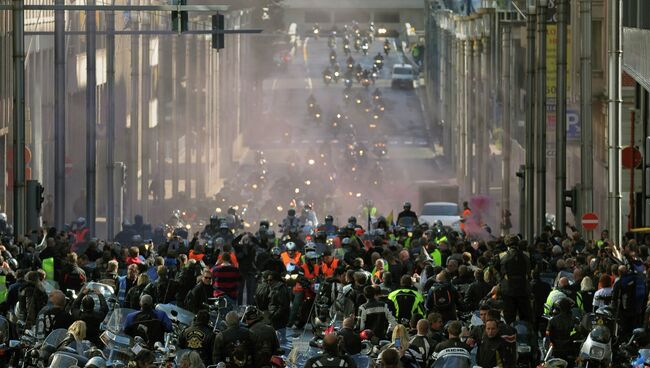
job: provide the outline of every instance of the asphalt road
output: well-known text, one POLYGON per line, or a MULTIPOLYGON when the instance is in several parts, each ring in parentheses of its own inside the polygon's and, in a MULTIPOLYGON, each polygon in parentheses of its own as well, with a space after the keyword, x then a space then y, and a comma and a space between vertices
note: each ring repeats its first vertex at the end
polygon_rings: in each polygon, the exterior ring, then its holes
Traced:
MULTIPOLYGON (((270 165, 279 165, 316 156, 323 150, 330 150, 338 181, 337 201, 346 215, 353 214, 368 199, 373 200, 380 213, 386 215, 393 209, 399 209, 404 200, 416 201, 417 192, 412 185, 415 181, 436 179, 445 175, 435 156, 434 143, 438 143, 438 138, 432 135, 426 124, 420 100, 415 90, 390 89, 391 66, 402 61, 402 55, 395 52, 394 40, 389 39, 393 47, 384 61, 385 65, 375 84, 366 89, 355 81, 350 96, 354 99, 357 95, 370 102, 375 87, 381 92, 386 108, 384 115, 377 121, 375 129, 370 127, 371 118, 350 103, 346 105, 343 98, 344 88, 342 80, 326 86, 321 75, 328 64, 330 49, 326 38, 308 38, 299 41, 293 51, 293 58, 287 69, 279 72, 264 81, 263 129, 248 133, 247 140, 251 150, 262 150, 270 165), (388 155, 380 160, 371 154, 368 163, 354 173, 356 179, 350 180, 353 174, 344 161, 344 150, 350 139, 347 133, 349 124, 353 126, 355 140, 370 149, 377 140, 384 138, 388 143, 388 155), (315 97, 323 112, 323 121, 318 125, 307 111, 307 99, 310 94, 315 97), (348 117, 340 134, 334 135, 327 124, 338 110, 348 117), (381 184, 371 185, 370 173, 375 164, 381 166, 383 173, 381 184)), ((370 68, 377 53, 383 51, 384 38, 379 38, 372 42, 367 56, 353 50, 352 57, 363 66, 370 68)), ((345 71, 347 58, 343 51, 341 38, 337 38, 335 50, 341 70, 345 71)))

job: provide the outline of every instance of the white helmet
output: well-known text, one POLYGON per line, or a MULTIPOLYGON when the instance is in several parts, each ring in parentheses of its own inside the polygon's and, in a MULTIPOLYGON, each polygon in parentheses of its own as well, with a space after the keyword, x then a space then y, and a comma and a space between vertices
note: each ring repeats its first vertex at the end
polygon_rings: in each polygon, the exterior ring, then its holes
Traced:
POLYGON ((290 242, 287 242, 285 246, 286 246, 287 251, 292 251, 296 249, 296 244, 294 242, 288 241, 290 242))

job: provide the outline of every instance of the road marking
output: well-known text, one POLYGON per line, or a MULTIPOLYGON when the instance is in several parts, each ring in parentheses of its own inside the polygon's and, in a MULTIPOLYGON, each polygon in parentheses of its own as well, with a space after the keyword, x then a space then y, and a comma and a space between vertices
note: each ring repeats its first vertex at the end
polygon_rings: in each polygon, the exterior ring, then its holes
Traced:
POLYGON ((306 37, 303 44, 303 56, 307 77, 306 79, 305 77, 306 85, 307 83, 306 89, 311 90, 313 89, 313 86, 311 78, 309 76, 308 55, 307 47, 308 45, 309 37, 306 37))
POLYGON ((303 57, 305 64, 307 64, 308 56, 307 48, 308 42, 310 38, 308 37, 306 37, 303 44, 303 57))
POLYGON ((275 78, 272 83, 272 90, 276 90, 277 88, 277 84, 278 80, 279 79, 275 78))

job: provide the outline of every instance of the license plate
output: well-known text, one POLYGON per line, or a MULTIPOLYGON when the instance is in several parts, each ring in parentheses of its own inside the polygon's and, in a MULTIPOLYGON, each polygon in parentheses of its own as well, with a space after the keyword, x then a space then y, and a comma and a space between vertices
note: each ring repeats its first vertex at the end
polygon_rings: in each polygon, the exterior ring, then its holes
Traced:
POLYGON ((517 352, 520 353, 530 353, 531 351, 531 347, 526 345, 519 345, 517 348, 517 352))

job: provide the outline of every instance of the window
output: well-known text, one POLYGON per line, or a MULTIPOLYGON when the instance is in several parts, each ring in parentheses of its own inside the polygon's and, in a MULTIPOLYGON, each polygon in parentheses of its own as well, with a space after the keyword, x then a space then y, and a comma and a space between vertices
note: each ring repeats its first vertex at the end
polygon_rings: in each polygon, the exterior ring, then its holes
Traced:
POLYGON ((340 23, 349 23, 353 21, 356 21, 360 23, 366 23, 370 22, 370 14, 368 11, 358 10, 338 10, 335 14, 335 22, 340 23))
POLYGON ((459 211, 457 204, 428 204, 424 206, 422 213, 423 216, 459 216, 459 211))
POLYGON ((374 21, 377 23, 400 23, 400 19, 399 12, 376 12, 374 21))
POLYGON ((409 68, 397 67, 393 69, 393 74, 407 75, 411 75, 412 73, 412 69, 409 68))
POLYGON ((331 16, 329 11, 319 10, 309 10, 305 12, 305 23, 330 23, 331 21, 331 16))
POLYGON ((604 53, 602 51, 605 46, 603 42, 602 34, 603 34, 603 20, 593 20, 592 23, 592 51, 591 55, 592 61, 592 71, 603 71, 603 57, 604 53))

